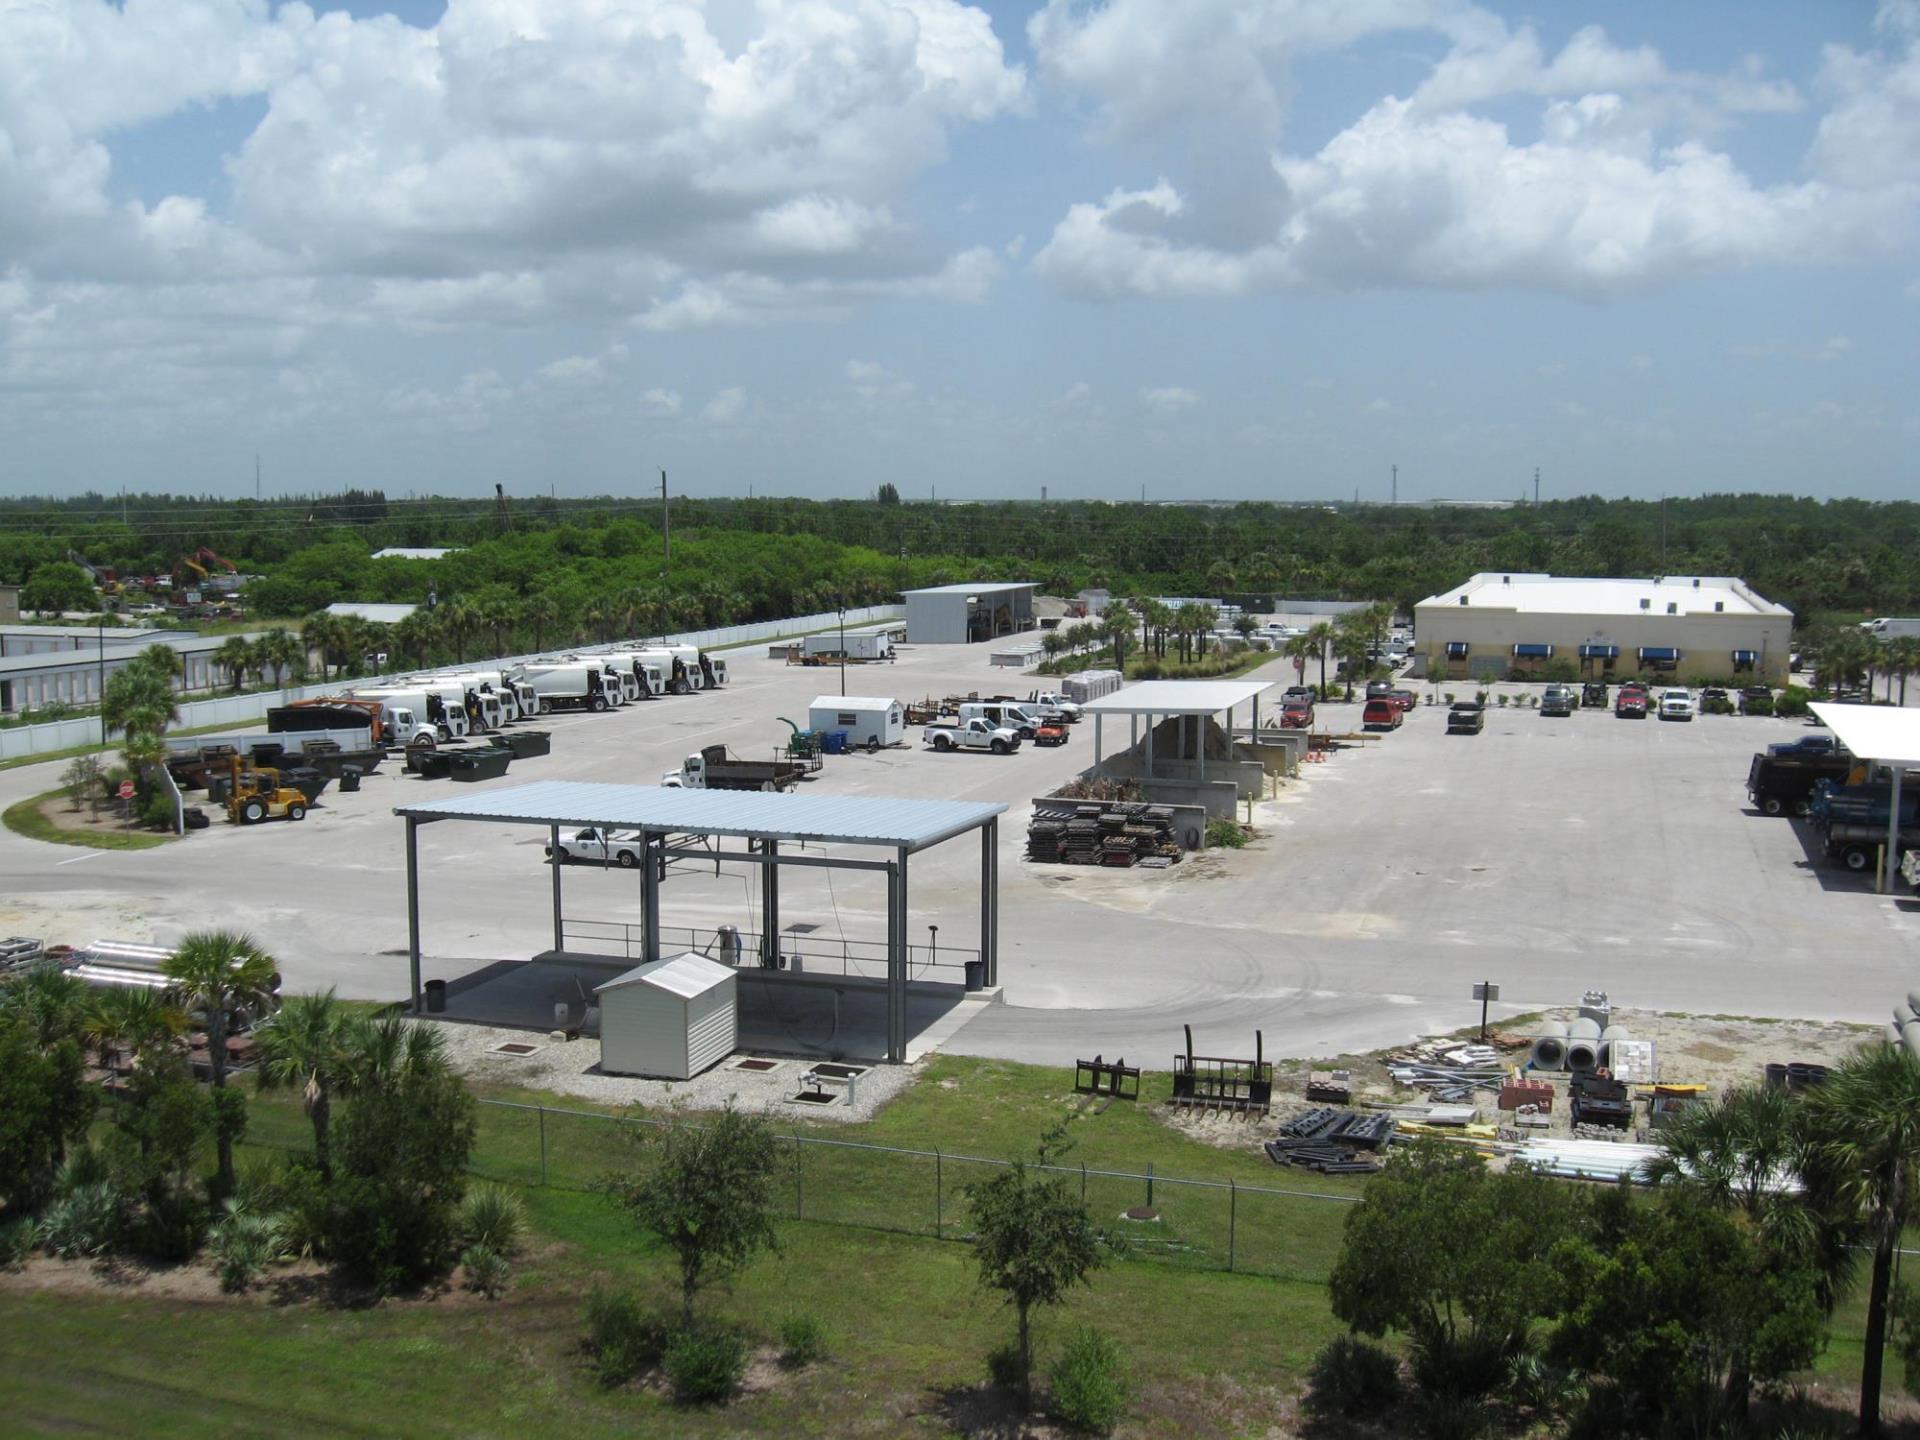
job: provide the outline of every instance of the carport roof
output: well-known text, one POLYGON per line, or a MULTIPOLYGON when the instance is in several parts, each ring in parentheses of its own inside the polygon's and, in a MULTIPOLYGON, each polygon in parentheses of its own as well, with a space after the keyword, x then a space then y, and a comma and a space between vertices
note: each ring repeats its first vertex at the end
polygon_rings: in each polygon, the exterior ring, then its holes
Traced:
POLYGON ((1244 704, 1271 689, 1274 682, 1197 680, 1193 681, 1152 681, 1136 684, 1082 705, 1082 713, 1107 713, 1153 715, 1214 715, 1244 704))
POLYGON ((985 825, 1009 808, 1006 804, 880 797, 679 789, 585 782, 545 781, 488 791, 456 799, 396 807, 396 814, 423 821, 457 819, 540 825, 597 826, 615 829, 847 843, 919 850, 985 825))
POLYGON ((1920 710, 1891 707, 1826 703, 1814 703, 1811 709, 1855 757, 1895 766, 1920 769, 1920 710))

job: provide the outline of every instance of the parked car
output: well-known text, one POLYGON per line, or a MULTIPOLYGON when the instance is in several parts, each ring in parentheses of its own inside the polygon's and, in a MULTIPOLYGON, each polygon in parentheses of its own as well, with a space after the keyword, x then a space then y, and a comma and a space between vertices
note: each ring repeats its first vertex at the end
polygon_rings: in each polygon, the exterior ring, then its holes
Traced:
POLYGON ((1607 687, 1606 682, 1588 682, 1583 685, 1581 693, 1581 703, 1583 708, 1606 708, 1608 704, 1607 687))
POLYGON ((1282 693, 1281 698, 1283 705, 1288 702, 1297 701, 1311 702, 1315 697, 1315 693, 1312 688, 1304 685, 1294 685, 1286 688, 1282 693))
POLYGON ((1390 680, 1378 679, 1368 682, 1364 698, 1370 700, 1387 698, 1392 694, 1394 687, 1390 680))
POLYGON ((1847 753, 1836 737, 1830 734, 1807 734, 1793 741, 1770 744, 1767 748, 1768 755, 1780 757, 1821 758, 1847 753))
POLYGON ((1642 686, 1628 684, 1621 687, 1615 701, 1615 713, 1618 718, 1646 718, 1648 710, 1648 693, 1642 686))
POLYGON ((1739 693, 1738 707, 1741 714, 1773 714, 1774 696, 1770 686, 1756 685, 1743 688, 1739 693))
POLYGON ((1544 689, 1538 711, 1542 716, 1569 717, 1577 707, 1576 698, 1571 686, 1563 684, 1550 684, 1544 689))
POLYGON ((562 864, 577 860, 605 863, 610 859, 624 869, 638 866, 644 847, 643 837, 636 831, 610 831, 597 827, 589 826, 561 834, 559 847, 549 845, 543 848, 549 858, 556 856, 562 864))
POLYGON ((1311 728, 1315 717, 1314 706, 1311 699, 1283 700, 1280 724, 1282 728, 1293 728, 1306 729, 1311 728))
POLYGON ((1363 707, 1362 726, 1364 730, 1396 730, 1403 722, 1404 712, 1397 701, 1386 697, 1368 699, 1363 707))
POLYGON ((1688 690, 1676 687, 1662 690, 1658 705, 1658 717, 1664 721, 1670 720, 1691 722, 1695 717, 1695 705, 1692 695, 1688 690))
POLYGON ((1462 701, 1451 704, 1447 719, 1447 733, 1479 733, 1484 729, 1485 719, 1484 707, 1478 701, 1462 701))

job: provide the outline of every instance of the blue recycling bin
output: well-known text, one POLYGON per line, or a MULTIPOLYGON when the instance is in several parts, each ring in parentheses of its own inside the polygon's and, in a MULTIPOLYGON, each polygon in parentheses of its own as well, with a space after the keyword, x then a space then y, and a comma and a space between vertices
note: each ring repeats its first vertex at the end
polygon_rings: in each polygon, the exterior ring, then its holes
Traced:
POLYGON ((823 747, 825 754, 837 755, 846 753, 849 733, 846 729, 836 729, 825 732, 823 747))

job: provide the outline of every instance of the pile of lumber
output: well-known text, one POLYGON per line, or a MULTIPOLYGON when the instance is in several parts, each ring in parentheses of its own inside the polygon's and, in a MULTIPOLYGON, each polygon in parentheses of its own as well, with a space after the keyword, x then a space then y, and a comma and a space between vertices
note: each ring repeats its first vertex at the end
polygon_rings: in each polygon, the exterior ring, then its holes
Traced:
POLYGON ((1145 860, 1177 861, 1183 851, 1173 829, 1173 812, 1166 806, 1111 802, 1084 802, 1037 809, 1028 831, 1028 859, 1044 863, 1081 864, 1128 868, 1145 860))

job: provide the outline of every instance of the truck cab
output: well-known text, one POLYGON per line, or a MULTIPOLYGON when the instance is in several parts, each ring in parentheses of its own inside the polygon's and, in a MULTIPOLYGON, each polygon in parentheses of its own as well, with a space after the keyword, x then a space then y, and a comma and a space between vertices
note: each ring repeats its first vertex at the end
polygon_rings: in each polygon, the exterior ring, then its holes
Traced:
POLYGON ((1070 722, 1076 722, 1081 718, 1082 708, 1079 703, 1073 701, 1062 693, 1050 691, 1036 691, 1029 697, 1029 701, 1047 711, 1056 713, 1070 722))
POLYGON ((959 716, 962 721, 977 719, 987 722, 990 726, 1010 731, 1023 740, 1032 740, 1043 722, 1041 717, 1030 713, 1020 705, 1011 702, 964 702, 959 708, 959 716))
POLYGON ((950 722, 938 723, 926 727, 923 740, 936 751, 949 751, 957 749, 985 750, 995 754, 1007 754, 1018 749, 1022 738, 1011 729, 995 726, 985 719, 976 717, 950 722))
POLYGON ((1662 691, 1658 703, 1658 715, 1661 720, 1692 721, 1695 714, 1695 705, 1691 692, 1682 688, 1669 688, 1662 691))
POLYGON ((545 854, 563 864, 576 860, 604 863, 610 861, 624 868, 636 868, 644 851, 640 832, 609 830, 602 827, 589 826, 560 834, 558 846, 545 846, 545 854))

